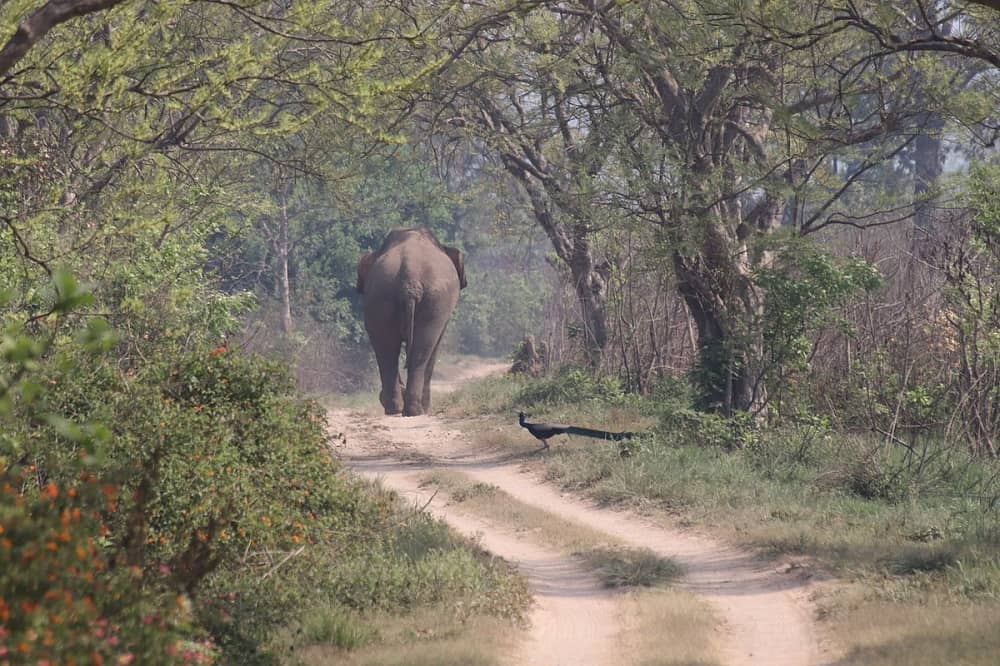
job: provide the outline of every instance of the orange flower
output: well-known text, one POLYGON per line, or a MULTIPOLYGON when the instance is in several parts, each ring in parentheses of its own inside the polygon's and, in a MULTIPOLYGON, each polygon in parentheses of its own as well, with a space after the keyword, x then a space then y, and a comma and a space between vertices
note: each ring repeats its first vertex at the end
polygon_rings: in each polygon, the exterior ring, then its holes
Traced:
POLYGON ((54 481, 50 481, 45 487, 42 492, 50 499, 55 499, 58 495, 58 486, 54 481))
POLYGON ((214 348, 210 353, 211 357, 215 357, 226 352, 226 348, 225 345, 214 348))

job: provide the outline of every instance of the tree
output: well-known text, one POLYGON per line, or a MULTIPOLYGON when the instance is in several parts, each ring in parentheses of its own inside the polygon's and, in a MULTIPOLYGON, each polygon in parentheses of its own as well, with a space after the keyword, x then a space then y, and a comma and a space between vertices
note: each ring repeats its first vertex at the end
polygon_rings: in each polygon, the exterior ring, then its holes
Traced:
POLYGON ((608 338, 608 282, 614 260, 600 250, 600 230, 609 224, 598 205, 601 189, 598 183, 608 152, 607 139, 594 115, 603 106, 596 100, 607 94, 579 70, 593 69, 594 64, 573 57, 581 48, 599 58, 600 44, 588 40, 578 44, 582 26, 578 19, 535 10, 525 2, 520 10, 491 25, 478 27, 472 44, 460 33, 453 50, 462 50, 462 60, 442 76, 430 105, 446 107, 447 114, 434 113, 433 119, 447 118, 447 123, 432 125, 433 131, 461 136, 497 160, 523 189, 536 224, 545 232, 558 259, 567 266, 580 308, 586 357, 591 367, 599 367, 608 338))
POLYGON ((806 4, 788 3, 734 10, 729 3, 695 2, 667 6, 641 2, 624 5, 562 5, 552 11, 577 17, 607 38, 610 65, 594 70, 614 103, 604 110, 603 118, 619 117, 627 109, 627 121, 619 122, 613 163, 626 185, 620 202, 629 216, 651 222, 667 240, 679 289, 698 328, 700 378, 704 402, 730 414, 739 409, 759 413, 768 400, 762 336, 768 294, 756 283, 755 274, 772 266, 774 243, 788 233, 807 236, 837 223, 862 227, 900 218, 886 214, 893 206, 883 203, 868 210, 847 210, 848 193, 865 185, 868 173, 893 159, 910 144, 925 112, 912 59, 882 52, 877 45, 851 43, 825 26, 823 13, 811 14, 806 4), (845 158, 853 162, 850 172, 837 172, 845 158))

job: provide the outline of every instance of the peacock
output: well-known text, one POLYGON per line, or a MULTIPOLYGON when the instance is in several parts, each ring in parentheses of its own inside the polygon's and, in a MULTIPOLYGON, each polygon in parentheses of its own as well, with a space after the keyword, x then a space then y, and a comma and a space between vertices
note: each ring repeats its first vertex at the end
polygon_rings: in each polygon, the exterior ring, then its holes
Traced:
POLYGON ((636 436, 634 432, 612 432, 562 424, 542 423, 534 423, 526 421, 526 415, 522 410, 519 414, 519 425, 529 431, 533 436, 541 441, 544 449, 549 447, 547 440, 556 435, 561 434, 578 435, 600 439, 619 441, 636 436))

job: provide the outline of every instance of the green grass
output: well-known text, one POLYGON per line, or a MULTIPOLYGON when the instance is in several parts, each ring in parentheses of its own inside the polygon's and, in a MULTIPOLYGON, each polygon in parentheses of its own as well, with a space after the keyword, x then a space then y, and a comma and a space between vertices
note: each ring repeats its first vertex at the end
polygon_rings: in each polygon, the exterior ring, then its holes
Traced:
POLYGON ((377 638, 348 646, 339 644, 335 641, 302 639, 301 635, 294 649, 286 649, 284 663, 300 666, 320 666, 333 663, 357 666, 369 665, 388 666, 395 665, 494 666, 500 662, 498 656, 509 652, 520 634, 521 628, 499 618, 480 615, 462 615, 447 607, 432 604, 405 614, 390 614, 382 613, 354 616, 350 621, 362 627, 361 631, 370 631, 370 627, 379 627, 377 638))
MULTIPOLYGON (((368 537, 317 560, 310 560, 308 572, 289 569, 288 574, 313 581, 310 596, 300 599, 300 611, 286 618, 285 627, 276 633, 267 649, 283 663, 409 663, 402 660, 411 648, 415 655, 426 654, 425 663, 492 663, 490 648, 467 633, 476 625, 489 626, 497 641, 506 640, 516 631, 532 598, 525 582, 509 565, 483 551, 471 541, 456 534, 443 522, 402 503, 389 501, 384 504, 391 511, 368 537)), ((395 497, 371 485, 371 493, 380 494, 379 502, 395 497)), ((270 663, 263 654, 258 663, 270 663)))
MULTIPOLYGON (((525 396, 533 397, 536 420, 577 423, 597 428, 655 432, 636 441, 629 457, 622 458, 615 447, 582 438, 554 437, 551 450, 530 460, 549 481, 606 503, 664 515, 677 524, 695 525, 766 555, 833 573, 855 592, 848 603, 835 592, 820 592, 816 600, 825 617, 824 627, 844 646, 844 664, 964 663, 993 665, 1000 633, 1000 469, 995 462, 971 459, 957 448, 927 439, 912 450, 865 436, 837 433, 810 423, 751 435, 731 431, 715 417, 681 411, 658 422, 652 415, 675 406, 619 397, 601 399, 596 389, 577 403, 561 400, 550 381, 532 388, 523 383, 490 386, 491 396, 507 395, 509 411, 525 396)), ((474 414, 477 408, 470 401, 464 408, 474 414)))
POLYGON ((476 417, 485 413, 498 414, 508 412, 516 413, 517 395, 529 383, 527 379, 517 376, 501 375, 488 377, 465 385, 462 390, 435 398, 436 410, 452 417, 476 417))
POLYGON ((326 607, 320 607, 305 616, 302 621, 301 628, 304 639, 310 644, 328 644, 344 650, 354 650, 377 639, 378 633, 374 627, 368 625, 358 616, 342 609, 326 607))
POLYGON ((591 550, 577 553, 597 574, 606 587, 617 588, 660 587, 676 581, 683 573, 682 567, 672 560, 662 557, 647 549, 615 548, 596 548, 591 550))

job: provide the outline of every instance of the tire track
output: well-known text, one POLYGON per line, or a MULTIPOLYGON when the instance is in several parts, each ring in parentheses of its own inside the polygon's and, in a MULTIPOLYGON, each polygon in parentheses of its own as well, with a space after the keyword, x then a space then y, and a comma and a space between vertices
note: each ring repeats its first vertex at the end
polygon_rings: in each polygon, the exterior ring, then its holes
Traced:
MULTIPOLYGON (((417 499, 420 495, 419 477, 434 469, 455 469, 477 481, 496 485, 522 502, 536 506, 562 518, 596 529, 632 546, 645 548, 683 564, 686 573, 680 585, 710 603, 723 623, 719 642, 724 663, 734 666, 816 666, 833 660, 824 653, 808 600, 809 580, 779 570, 743 550, 661 525, 630 513, 598 507, 594 503, 563 493, 521 471, 518 459, 483 451, 471 451, 462 434, 448 429, 436 417, 392 418, 333 412, 330 420, 349 433, 344 462, 361 474, 382 478, 391 486, 417 499)), ((483 547, 517 564, 530 580, 542 611, 533 621, 532 637, 512 663, 628 664, 627 655, 614 654, 621 613, 613 609, 613 597, 572 560, 558 555, 443 506, 436 506, 438 514, 462 532, 481 532, 483 547), (563 661, 557 648, 546 647, 555 635, 564 635, 567 650, 585 643, 588 647, 563 661), (602 591, 609 607, 593 610, 601 628, 587 618, 581 599, 600 598, 602 591), (592 629, 573 634, 576 622, 592 629), (572 615, 582 610, 583 618, 572 615)), ((664 637, 664 652, 669 654, 669 637, 664 637)))
POLYGON ((620 655, 614 654, 615 639, 620 630, 620 610, 617 595, 605 589, 597 578, 573 559, 539 546, 517 535, 452 509, 430 489, 420 487, 420 478, 425 469, 414 472, 405 468, 392 468, 351 463, 351 468, 366 477, 373 478, 447 522, 457 531, 475 539, 488 551, 512 563, 527 580, 536 601, 531 611, 529 635, 507 659, 510 664, 536 666, 578 666, 584 664, 621 664, 620 655))

